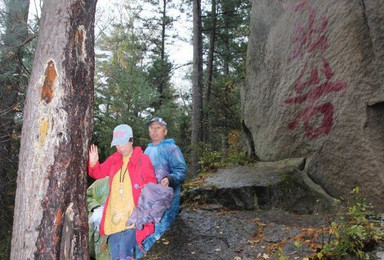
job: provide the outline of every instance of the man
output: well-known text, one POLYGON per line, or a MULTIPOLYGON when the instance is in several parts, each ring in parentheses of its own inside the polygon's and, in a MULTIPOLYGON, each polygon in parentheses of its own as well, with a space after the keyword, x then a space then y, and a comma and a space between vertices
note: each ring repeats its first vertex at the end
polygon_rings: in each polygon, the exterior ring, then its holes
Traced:
MULTIPOLYGON (((167 123, 162 118, 156 117, 149 122, 149 135, 152 141, 145 150, 144 153, 148 155, 152 162, 157 180, 162 185, 172 187, 174 191, 173 199, 170 208, 166 210, 160 222, 155 224, 155 232, 143 241, 144 249, 147 252, 152 246, 163 234, 169 227, 178 215, 180 203, 180 189, 181 183, 185 180, 187 173, 187 167, 182 153, 179 147, 175 143, 174 139, 165 139, 167 132, 167 123)), ((140 253, 137 257, 141 257, 140 253)))

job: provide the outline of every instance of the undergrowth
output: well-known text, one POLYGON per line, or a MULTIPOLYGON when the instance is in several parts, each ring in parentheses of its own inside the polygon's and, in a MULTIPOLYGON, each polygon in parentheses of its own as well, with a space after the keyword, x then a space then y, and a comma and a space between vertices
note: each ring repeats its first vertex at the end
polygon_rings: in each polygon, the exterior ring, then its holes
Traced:
MULTIPOLYGON (((327 237, 327 239, 316 246, 317 251, 309 257, 303 258, 303 260, 338 260, 348 256, 353 256, 359 259, 375 259, 371 252, 384 243, 384 230, 378 214, 374 212, 372 205, 367 203, 366 199, 362 194, 360 188, 357 187, 351 191, 351 195, 347 199, 343 199, 338 202, 338 209, 330 226, 322 228, 324 233, 321 237, 327 237)), ((275 251, 274 255, 277 260, 288 260, 290 259, 284 252, 280 246, 275 251)))
POLYGON ((202 147, 200 147, 198 152, 200 157, 199 164, 202 168, 202 172, 214 172, 221 168, 240 165, 242 166, 250 164, 256 162, 248 157, 244 151, 234 151, 230 150, 226 152, 222 152, 214 151, 210 146, 205 145, 202 147))
POLYGON ((333 259, 340 259, 347 255, 351 255, 356 256, 360 259, 372 259, 370 253, 373 250, 379 245, 384 242, 384 231, 380 225, 379 217, 377 213, 375 213, 372 205, 367 203, 366 198, 361 193, 360 189, 357 187, 351 191, 352 197, 346 201, 347 205, 347 211, 342 213, 336 220, 331 223, 331 227, 329 233, 330 237, 328 242, 324 244, 320 251, 315 254, 311 257, 312 260, 333 259))

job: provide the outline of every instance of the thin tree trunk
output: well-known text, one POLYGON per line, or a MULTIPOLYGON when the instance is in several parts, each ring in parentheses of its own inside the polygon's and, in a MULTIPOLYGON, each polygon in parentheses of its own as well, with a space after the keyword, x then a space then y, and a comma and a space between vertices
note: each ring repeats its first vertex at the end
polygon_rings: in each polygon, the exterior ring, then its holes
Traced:
POLYGON ((190 173, 192 177, 195 177, 199 169, 198 164, 199 159, 197 152, 196 147, 202 140, 202 121, 203 103, 202 99, 203 79, 203 65, 202 42, 202 33, 201 10, 201 0, 193 0, 193 65, 192 100, 192 131, 191 142, 195 147, 192 148, 191 163, 191 169, 190 173))
POLYGON ((0 236, 0 241, 7 241, 6 248, 10 248, 10 242, 9 235, 12 228, 12 214, 10 205, 11 201, 13 206, 13 198, 7 194, 13 194, 15 185, 16 171, 12 169, 15 162, 12 161, 12 153, 11 149, 12 141, 12 136, 15 126, 15 120, 16 108, 18 104, 18 94, 20 91, 20 82, 22 75, 23 43, 27 38, 28 34, 28 29, 27 22, 28 18, 29 0, 14 0, 5 2, 6 8, 5 34, 2 38, 3 45, 1 50, 0 63, 0 210, 0 221, 2 225, 0 236))
POLYGON ((205 143, 209 143, 210 129, 210 101, 211 89, 213 74, 213 68, 214 56, 216 36, 216 25, 217 21, 216 6, 216 0, 212 0, 211 7, 211 15, 212 13, 211 22, 211 28, 209 40, 209 49, 207 67, 206 81, 204 90, 203 101, 204 121, 203 119, 204 124, 203 129, 203 139, 205 143))
MULTIPOLYGON (((161 43, 161 48, 160 52, 161 58, 161 71, 166 74, 165 67, 165 46, 166 30, 166 26, 167 14, 166 16, 167 10, 167 0, 163 0, 162 20, 161 43)), ((158 108, 160 109, 163 103, 164 99, 164 88, 165 84, 164 73, 163 76, 160 81, 158 87, 159 99, 158 108)))
MULTIPOLYGON (((230 77, 230 69, 229 71, 231 55, 229 43, 230 39, 229 40, 230 34, 229 30, 230 26, 227 18, 224 18, 224 24, 225 22, 224 31, 225 31, 223 39, 224 47, 223 71, 225 79, 230 77)), ((225 107, 230 105, 229 96, 229 85, 225 84, 224 90, 220 94, 225 105, 225 107)), ((221 134, 222 142, 221 148, 223 152, 224 150, 224 154, 226 157, 228 145, 228 132, 227 128, 222 136, 221 134)), ((224 17, 228 16, 229 13, 231 13, 231 10, 227 10, 225 11, 224 12, 224 17)))
POLYGON ((44 2, 40 24, 40 29, 33 67, 25 103, 16 196, 12 242, 11 259, 88 259, 87 217, 86 198, 87 154, 93 119, 94 41, 94 20, 96 0, 76 0, 70 1, 52 0, 44 2))

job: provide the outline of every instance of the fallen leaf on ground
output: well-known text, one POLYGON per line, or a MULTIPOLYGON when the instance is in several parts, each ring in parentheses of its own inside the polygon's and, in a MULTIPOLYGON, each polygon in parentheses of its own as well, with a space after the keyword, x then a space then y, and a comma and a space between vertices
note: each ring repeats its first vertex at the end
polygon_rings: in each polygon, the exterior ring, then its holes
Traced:
POLYGON ((238 249, 235 249, 236 254, 237 253, 240 253, 244 250, 240 248, 236 248, 238 249))

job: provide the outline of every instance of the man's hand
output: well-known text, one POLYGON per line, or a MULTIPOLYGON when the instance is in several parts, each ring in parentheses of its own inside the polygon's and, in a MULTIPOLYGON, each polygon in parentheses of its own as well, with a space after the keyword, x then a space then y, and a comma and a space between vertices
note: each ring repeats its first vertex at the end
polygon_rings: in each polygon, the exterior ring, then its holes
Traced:
POLYGON ((169 184, 169 178, 168 177, 164 177, 161 181, 160 184, 164 186, 167 186, 168 188, 169 184))
POLYGON ((91 167, 92 167, 97 164, 97 163, 99 159, 98 152, 98 148, 97 146, 92 144, 89 150, 89 162, 91 167))

